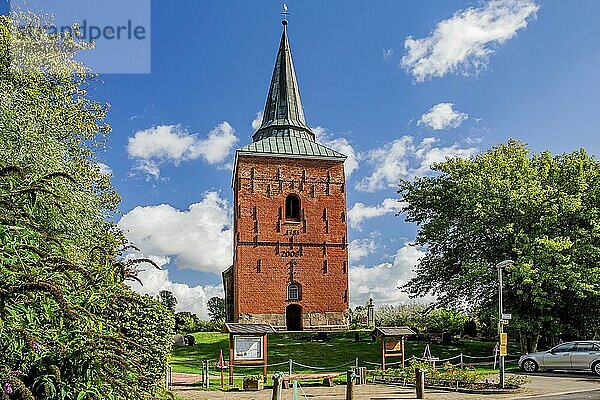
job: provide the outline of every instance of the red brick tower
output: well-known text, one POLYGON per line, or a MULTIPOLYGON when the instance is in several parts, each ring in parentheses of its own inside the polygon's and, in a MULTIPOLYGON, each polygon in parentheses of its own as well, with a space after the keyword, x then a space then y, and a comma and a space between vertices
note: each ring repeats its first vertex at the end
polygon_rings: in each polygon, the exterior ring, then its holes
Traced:
POLYGON ((234 204, 234 255, 233 266, 223 273, 228 317, 229 321, 243 323, 269 323, 279 330, 331 330, 348 329, 348 262, 344 162, 347 157, 316 142, 314 134, 306 123, 286 31, 287 21, 283 20, 284 27, 261 126, 253 136, 253 142, 237 150, 233 178, 234 204))

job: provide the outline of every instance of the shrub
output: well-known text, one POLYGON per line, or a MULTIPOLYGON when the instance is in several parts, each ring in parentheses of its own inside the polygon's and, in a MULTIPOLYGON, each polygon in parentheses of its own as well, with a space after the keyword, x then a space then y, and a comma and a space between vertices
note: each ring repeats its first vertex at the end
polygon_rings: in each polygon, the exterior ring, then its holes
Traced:
POLYGON ((194 336, 190 334, 188 334, 184 336, 185 341, 187 346, 194 346, 196 340, 194 336))

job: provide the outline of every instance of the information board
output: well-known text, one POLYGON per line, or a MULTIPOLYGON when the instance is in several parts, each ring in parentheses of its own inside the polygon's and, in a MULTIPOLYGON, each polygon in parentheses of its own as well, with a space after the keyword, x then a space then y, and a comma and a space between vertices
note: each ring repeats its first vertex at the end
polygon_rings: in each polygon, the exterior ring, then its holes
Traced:
POLYGON ((238 361, 245 360, 263 360, 263 337, 243 336, 234 336, 234 360, 238 361))

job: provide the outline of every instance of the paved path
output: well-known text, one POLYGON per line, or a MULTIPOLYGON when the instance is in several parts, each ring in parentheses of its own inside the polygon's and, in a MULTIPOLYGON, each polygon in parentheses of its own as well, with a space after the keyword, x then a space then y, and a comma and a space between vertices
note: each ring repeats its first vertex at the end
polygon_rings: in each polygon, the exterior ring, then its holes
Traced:
MULTIPOLYGON (((435 390, 427 390, 426 399, 453 400, 463 399, 468 400, 492 400, 496 399, 529 400, 600 400, 600 378, 587 374, 542 373, 527 375, 533 380, 519 392, 508 395, 487 395, 459 393, 435 390)), ((173 391, 180 397, 187 400, 270 400, 272 391, 268 389, 258 392, 236 392, 204 391, 189 384, 198 381, 198 375, 180 374, 173 374, 173 391)), ((368 385, 355 386, 356 400, 383 400, 415 399, 414 390, 391 385, 368 385)), ((345 400, 345 385, 337 385, 331 388, 325 387, 307 387, 303 389, 307 399, 322 400, 345 400)), ((288 400, 292 398, 292 389, 283 390, 283 400, 288 400)), ((301 391, 300 399, 304 398, 301 391)))

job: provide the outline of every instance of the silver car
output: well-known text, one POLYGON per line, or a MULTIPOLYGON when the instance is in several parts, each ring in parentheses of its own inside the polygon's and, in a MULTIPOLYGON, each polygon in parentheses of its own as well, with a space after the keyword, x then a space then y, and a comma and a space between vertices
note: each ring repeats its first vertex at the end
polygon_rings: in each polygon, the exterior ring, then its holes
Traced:
POLYGON ((595 374, 600 375, 600 341, 576 341, 563 343, 547 351, 522 355, 519 361, 520 368, 527 372, 534 372, 538 370, 590 370, 595 374))

